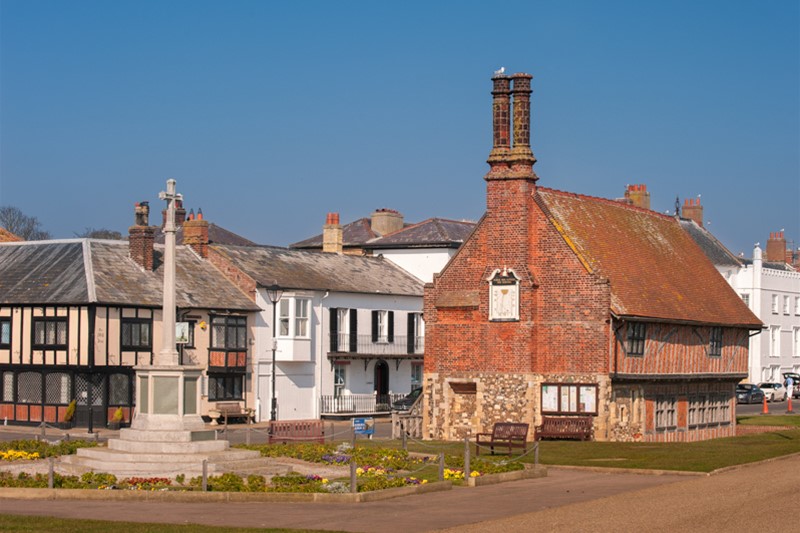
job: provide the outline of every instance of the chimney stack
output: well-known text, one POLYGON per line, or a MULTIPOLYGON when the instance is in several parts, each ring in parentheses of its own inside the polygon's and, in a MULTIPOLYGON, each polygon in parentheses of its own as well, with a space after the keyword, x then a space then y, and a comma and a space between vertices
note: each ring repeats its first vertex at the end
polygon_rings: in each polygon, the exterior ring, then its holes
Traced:
POLYGON ((786 262, 787 256, 786 240, 783 231, 778 232, 771 232, 766 247, 766 261, 771 262, 786 262))
POLYGON ((149 225, 149 202, 139 202, 135 204, 135 224, 129 228, 129 254, 131 258, 144 269, 150 271, 154 270, 154 243, 155 227, 149 225))
POLYGON ((400 230, 404 227, 404 216, 396 210, 383 208, 377 210, 371 214, 371 230, 381 236, 400 230))
POLYGON ((700 202, 699 198, 695 199, 686 199, 681 210, 681 218, 692 220, 701 227, 703 227, 703 207, 700 202))
POLYGON ((183 244, 192 248, 201 258, 208 258, 209 230, 209 222, 203 219, 202 209, 198 209, 196 218, 191 217, 183 223, 183 244))
POLYGON ((625 200, 631 205, 645 209, 651 209, 650 204, 650 195, 645 184, 639 184, 635 185, 628 185, 625 192, 625 200))
MULTIPOLYGON (((180 228, 183 224, 186 219, 186 210, 183 206, 182 200, 175 199, 175 221, 176 230, 180 228)), ((165 208, 162 212, 162 229, 166 224, 167 215, 167 211, 165 208)))
POLYGON ((323 247, 322 251, 328 253, 334 253, 341 254, 343 249, 343 231, 339 221, 339 213, 328 213, 326 219, 325 225, 323 227, 323 247))
POLYGON ((536 181, 538 178, 532 168, 536 161, 530 146, 531 108, 530 102, 532 74, 517 73, 509 77, 497 72, 493 78, 493 148, 487 161, 490 166, 490 172, 485 176, 485 180, 510 179, 526 179, 536 181), (511 123, 513 123, 513 145, 509 144, 511 123), (513 104, 509 113, 510 97, 513 97, 513 104))

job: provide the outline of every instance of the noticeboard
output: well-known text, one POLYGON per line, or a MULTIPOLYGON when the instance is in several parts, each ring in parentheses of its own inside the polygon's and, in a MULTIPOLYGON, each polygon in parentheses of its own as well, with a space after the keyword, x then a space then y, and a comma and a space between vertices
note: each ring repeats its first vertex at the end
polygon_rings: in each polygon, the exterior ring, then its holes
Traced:
POLYGON ((374 435, 374 419, 370 417, 371 418, 353 418, 353 423, 354 434, 367 435, 374 435))

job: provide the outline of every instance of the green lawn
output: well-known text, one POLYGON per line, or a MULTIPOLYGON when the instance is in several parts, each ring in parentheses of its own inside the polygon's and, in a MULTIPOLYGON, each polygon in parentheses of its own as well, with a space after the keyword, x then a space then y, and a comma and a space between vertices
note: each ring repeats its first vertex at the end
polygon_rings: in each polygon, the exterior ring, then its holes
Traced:
POLYGON ((34 516, 10 515, 0 514, 0 530, 4 532, 71 533, 102 533, 115 530, 123 530, 127 533, 195 533, 230 533, 261 532, 306 532, 323 533, 319 530, 269 529, 245 528, 236 528, 198 525, 180 525, 105 521, 93 520, 65 519, 34 516))
POLYGON ((794 415, 756 415, 752 416, 743 416, 737 417, 738 424, 743 425, 770 426, 793 426, 800 427, 800 416, 794 415))
MULTIPOLYGON (((800 452, 800 430, 792 429, 754 435, 717 439, 691 443, 634 443, 555 441, 540 441, 539 459, 542 464, 552 465, 599 466, 605 467, 706 472, 729 466, 747 463, 800 452)), ((409 441, 408 447, 409 451, 436 455, 441 451, 448 455, 464 456, 464 442, 439 442, 435 441, 415 442, 409 441)), ((800 428, 800 416, 742 417, 740 423, 751 425, 793 425, 800 428)), ((359 441, 359 445, 372 446, 400 446, 396 441, 359 441)), ((531 463, 535 460, 532 453, 520 460, 531 463)), ((474 453, 473 445, 470 452, 474 453)))

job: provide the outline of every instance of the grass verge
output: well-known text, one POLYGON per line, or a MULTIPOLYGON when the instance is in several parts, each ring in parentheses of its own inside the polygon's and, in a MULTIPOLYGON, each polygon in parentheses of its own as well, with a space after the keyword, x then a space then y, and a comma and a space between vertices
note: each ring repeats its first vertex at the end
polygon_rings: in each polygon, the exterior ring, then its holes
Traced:
POLYGON ((177 533, 190 532, 209 533, 268 532, 272 533, 295 532, 321 533, 321 530, 274 529, 252 528, 236 528, 190 524, 182 525, 147 523, 104 521, 94 520, 52 518, 48 517, 0 514, 0 530, 8 532, 75 533, 103 533, 116 530, 123 530, 127 533, 177 533))

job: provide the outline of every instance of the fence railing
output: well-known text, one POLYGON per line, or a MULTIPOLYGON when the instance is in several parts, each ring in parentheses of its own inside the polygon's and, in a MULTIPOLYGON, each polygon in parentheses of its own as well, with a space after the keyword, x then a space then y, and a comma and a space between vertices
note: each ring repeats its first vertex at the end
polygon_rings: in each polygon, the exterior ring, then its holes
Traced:
POLYGON ((424 355, 424 336, 409 338, 405 336, 395 336, 391 338, 387 336, 376 336, 339 333, 329 335, 330 343, 329 347, 331 353, 352 353, 376 355, 424 355))
POLYGON ((345 414, 386 414, 391 412, 391 404, 407 395, 401 393, 397 394, 378 395, 374 394, 351 394, 338 396, 328 395, 323 395, 320 399, 320 413, 323 417, 324 415, 345 414))

